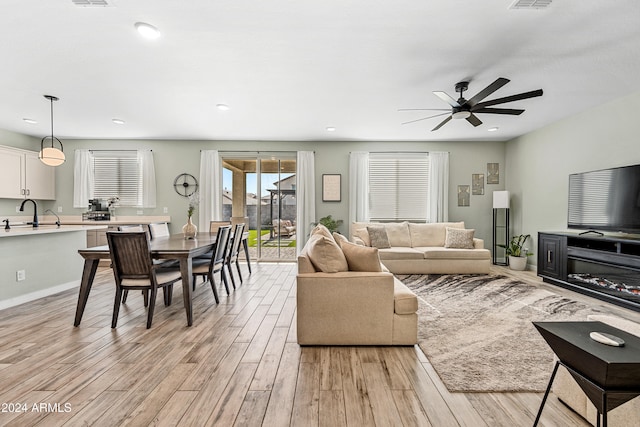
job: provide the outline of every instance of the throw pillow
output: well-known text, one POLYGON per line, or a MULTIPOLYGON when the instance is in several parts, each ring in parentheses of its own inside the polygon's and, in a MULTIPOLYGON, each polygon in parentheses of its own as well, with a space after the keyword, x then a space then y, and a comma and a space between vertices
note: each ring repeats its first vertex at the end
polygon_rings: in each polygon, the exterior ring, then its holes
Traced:
POLYGON ((462 229, 447 227, 446 229, 445 248, 472 249, 474 249, 474 244, 473 240, 475 229, 462 229))
POLYGON ((342 243, 342 249, 348 264, 349 271, 378 272, 382 271, 381 265, 377 248, 362 246, 348 242, 342 243))
POLYGON ((389 223, 385 224, 385 227, 389 241, 390 246, 395 247, 411 247, 411 242, 408 223, 407 221, 399 223, 389 223))
POLYGON ((370 241, 371 246, 377 248, 390 248, 390 245, 385 226, 383 225, 375 226, 371 225, 366 227, 369 235, 370 241))
POLYGON ((371 246, 371 243, 369 234, 366 228, 360 228, 355 230, 354 234, 354 238, 358 238, 362 241, 365 246, 371 246))
POLYGON ((327 227, 322 224, 317 224, 311 232, 310 235, 315 235, 317 234, 322 235, 329 238, 333 238, 332 234, 331 233, 328 229, 327 227))
POLYGON ((315 235, 311 236, 307 244, 307 256, 317 271, 332 273, 344 271, 348 271, 348 264, 342 250, 331 236, 330 238, 323 235, 315 235))
POLYGON ((336 232, 333 232, 332 234, 334 239, 338 245, 338 246, 342 247, 343 243, 345 242, 349 243, 348 239, 344 236, 336 232))

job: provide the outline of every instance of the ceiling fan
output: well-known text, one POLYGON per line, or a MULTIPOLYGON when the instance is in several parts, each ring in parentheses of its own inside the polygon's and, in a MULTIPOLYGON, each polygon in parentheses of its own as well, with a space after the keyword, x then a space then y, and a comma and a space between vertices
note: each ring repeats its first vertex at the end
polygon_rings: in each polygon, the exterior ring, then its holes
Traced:
POLYGON ((400 109, 397 111, 448 111, 446 112, 402 123, 407 124, 429 119, 449 114, 451 114, 431 130, 436 131, 452 119, 465 119, 475 127, 479 126, 483 122, 474 114, 479 113, 501 114, 510 115, 519 115, 526 110, 520 109, 496 108, 490 108, 491 106, 540 96, 544 93, 541 89, 522 93, 505 97, 482 102, 481 101, 508 83, 510 80, 502 77, 497 79, 484 89, 468 100, 463 97, 463 92, 467 90, 469 82, 465 81, 460 82, 455 85, 456 92, 459 92, 459 99, 456 100, 444 92, 440 91, 434 91, 433 93, 452 107, 449 109, 400 109))

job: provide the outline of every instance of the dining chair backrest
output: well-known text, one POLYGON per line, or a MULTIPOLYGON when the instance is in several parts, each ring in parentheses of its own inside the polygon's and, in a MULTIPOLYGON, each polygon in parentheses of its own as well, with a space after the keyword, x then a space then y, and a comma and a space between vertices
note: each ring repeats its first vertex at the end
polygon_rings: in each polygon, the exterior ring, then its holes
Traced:
POLYGON ((152 259, 147 236, 144 231, 135 231, 131 232, 106 232, 113 269, 115 273, 120 280, 125 279, 151 279, 152 259))
POLYGON ((168 225, 165 221, 161 223, 152 223, 148 225, 149 229, 150 237, 152 239, 159 237, 168 236, 170 235, 170 233, 168 225))
POLYGON ((224 263, 226 256, 227 252, 227 248, 231 234, 231 228, 230 224, 225 226, 220 226, 217 232, 216 243, 212 261, 212 265, 222 262, 224 263))
POLYGON ((230 260, 238 256, 239 251, 243 236, 242 237, 245 224, 241 223, 235 225, 234 235, 231 247, 229 251, 229 256, 230 260))
POLYGON ((120 226, 118 227, 118 231, 125 232, 136 232, 145 231, 142 225, 138 224, 139 225, 126 225, 120 226))
POLYGON ((229 221, 210 221, 210 228, 209 232, 212 233, 217 232, 220 227, 222 226, 231 225, 231 222, 229 221))

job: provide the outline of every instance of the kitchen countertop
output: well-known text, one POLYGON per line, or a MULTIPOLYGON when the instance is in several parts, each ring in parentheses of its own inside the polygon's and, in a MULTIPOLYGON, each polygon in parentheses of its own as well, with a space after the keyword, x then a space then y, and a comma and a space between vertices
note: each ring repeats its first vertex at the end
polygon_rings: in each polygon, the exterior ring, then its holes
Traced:
POLYGON ((30 225, 11 225, 11 230, 0 230, 0 237, 6 237, 29 236, 55 233, 59 233, 92 230, 107 228, 107 224, 83 225, 65 225, 57 226, 53 223, 48 223, 41 223, 39 227, 34 228, 30 225))

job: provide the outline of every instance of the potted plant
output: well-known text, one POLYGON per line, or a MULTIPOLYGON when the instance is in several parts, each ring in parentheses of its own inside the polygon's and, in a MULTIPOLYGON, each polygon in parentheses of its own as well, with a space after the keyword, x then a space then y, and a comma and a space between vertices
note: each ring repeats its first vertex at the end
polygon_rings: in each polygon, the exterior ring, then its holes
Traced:
POLYGON ((319 219, 318 222, 311 224, 315 227, 317 224, 321 224, 325 226, 331 232, 338 232, 339 225, 340 226, 343 222, 343 220, 334 220, 331 215, 329 215, 319 219))
POLYGON ((505 253, 509 260, 509 267, 513 270, 521 271, 525 270, 528 256, 532 255, 524 245, 530 237, 530 234, 525 235, 521 234, 521 235, 512 236, 508 245, 498 245, 505 248, 505 253))

